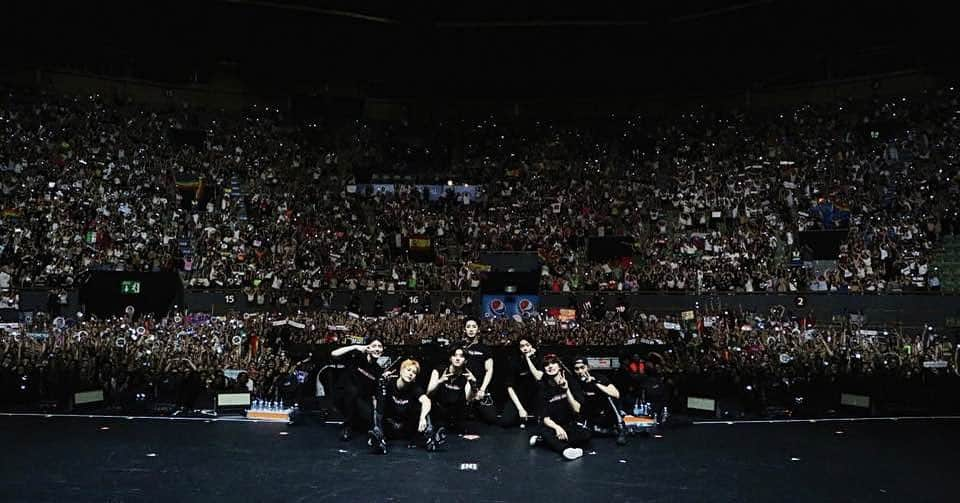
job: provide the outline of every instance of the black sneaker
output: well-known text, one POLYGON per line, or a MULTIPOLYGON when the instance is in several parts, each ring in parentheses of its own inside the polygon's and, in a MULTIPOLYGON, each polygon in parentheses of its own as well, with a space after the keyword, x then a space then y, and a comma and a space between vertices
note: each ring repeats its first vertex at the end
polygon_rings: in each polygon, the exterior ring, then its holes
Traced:
POLYGON ((341 441, 347 441, 351 440, 352 436, 352 428, 349 426, 345 426, 341 431, 339 437, 341 441))
POLYGON ((371 448, 371 452, 375 454, 387 454, 387 448, 385 439, 382 433, 375 429, 368 432, 368 444, 371 448))
POLYGON ((533 435, 529 437, 529 441, 528 442, 530 447, 534 447, 543 441, 540 435, 533 435))

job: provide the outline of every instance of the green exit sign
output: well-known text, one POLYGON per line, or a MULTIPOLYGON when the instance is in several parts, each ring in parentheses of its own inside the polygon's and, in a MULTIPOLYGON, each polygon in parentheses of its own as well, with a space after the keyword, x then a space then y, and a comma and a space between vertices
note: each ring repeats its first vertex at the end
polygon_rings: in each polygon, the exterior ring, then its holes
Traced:
POLYGON ((122 281, 121 286, 121 290, 122 294, 141 294, 141 285, 139 281, 122 281))

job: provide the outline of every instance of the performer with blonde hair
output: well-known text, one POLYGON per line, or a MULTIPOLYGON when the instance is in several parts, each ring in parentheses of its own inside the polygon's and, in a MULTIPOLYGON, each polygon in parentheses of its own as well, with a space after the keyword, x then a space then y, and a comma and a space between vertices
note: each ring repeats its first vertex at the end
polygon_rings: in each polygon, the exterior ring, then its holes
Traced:
POLYGON ((373 429, 369 431, 369 445, 374 453, 387 454, 387 439, 408 439, 411 445, 419 445, 430 451, 434 451, 445 441, 445 430, 439 427, 435 432, 430 420, 431 401, 416 381, 420 371, 420 365, 416 360, 406 359, 401 363, 399 373, 387 372, 380 381, 378 391, 375 397, 373 420, 373 429))

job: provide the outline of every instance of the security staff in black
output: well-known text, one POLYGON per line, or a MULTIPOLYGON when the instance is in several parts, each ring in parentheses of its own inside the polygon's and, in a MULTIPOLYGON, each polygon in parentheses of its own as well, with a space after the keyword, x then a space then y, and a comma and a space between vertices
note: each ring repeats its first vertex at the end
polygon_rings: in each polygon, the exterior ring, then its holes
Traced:
POLYGON ((530 436, 530 446, 542 444, 560 454, 567 460, 577 459, 583 455, 582 447, 590 442, 590 432, 576 423, 583 399, 576 379, 570 379, 561 368, 560 359, 554 354, 544 355, 544 376, 542 380, 542 392, 543 430, 540 435, 530 436))
POLYGON ((449 353, 448 364, 432 370, 427 390, 427 394, 432 403, 431 416, 436 426, 444 426, 447 430, 459 433, 464 433, 468 398, 477 385, 476 378, 466 366, 465 352, 462 348, 456 347, 449 353))
POLYGON ((576 358, 574 362, 574 371, 579 379, 584 399, 580 410, 581 424, 595 436, 615 436, 617 445, 626 445, 626 429, 617 402, 620 398, 619 390, 603 375, 592 376, 586 358, 576 358))
POLYGON ((498 424, 505 428, 525 424, 528 418, 538 418, 540 414, 539 406, 540 384, 543 374, 541 367, 539 355, 529 339, 525 338, 519 338, 517 346, 519 350, 512 360, 510 370, 506 377, 506 387, 508 398, 498 424))
POLYGON ((464 327, 465 339, 459 344, 465 350, 466 362, 467 367, 478 380, 477 388, 470 400, 470 407, 479 420, 492 425, 497 419, 497 411, 492 399, 487 392, 494 375, 494 360, 490 349, 480 341, 478 323, 474 320, 468 320, 464 327))
POLYGON ((367 431, 373 418, 373 397, 377 390, 377 384, 383 370, 377 360, 383 355, 384 345, 379 339, 374 338, 367 341, 367 344, 345 346, 332 351, 331 356, 335 359, 344 359, 346 368, 339 378, 334 395, 334 403, 344 417, 344 425, 340 435, 341 440, 348 441, 354 431, 367 431))
POLYGON ((443 428, 433 429, 430 419, 431 402, 421 387, 415 383, 420 370, 419 362, 408 359, 401 363, 398 377, 396 373, 388 374, 381 380, 375 400, 372 429, 368 433, 368 444, 374 453, 387 454, 387 439, 404 439, 410 441, 410 446, 420 445, 429 451, 434 451, 445 441, 445 432, 443 428))

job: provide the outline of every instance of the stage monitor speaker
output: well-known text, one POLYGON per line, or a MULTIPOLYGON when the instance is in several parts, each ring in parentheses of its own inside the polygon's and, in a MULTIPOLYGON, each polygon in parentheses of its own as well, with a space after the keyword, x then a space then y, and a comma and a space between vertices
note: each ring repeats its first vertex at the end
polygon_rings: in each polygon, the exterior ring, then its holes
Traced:
POLYGON ((688 411, 694 410, 708 412, 712 415, 716 413, 716 402, 714 399, 698 397, 691 397, 693 396, 687 398, 687 407, 688 411))
POLYGON ((870 396, 846 393, 841 393, 840 401, 841 405, 845 406, 869 409, 871 405, 870 396))
POLYGON ((78 392, 73 395, 73 403, 75 406, 98 403, 102 403, 104 400, 104 394, 103 390, 92 390, 90 391, 78 392))
POLYGON ((251 405, 251 395, 247 391, 242 393, 217 393, 217 408, 230 407, 245 407, 251 405))

